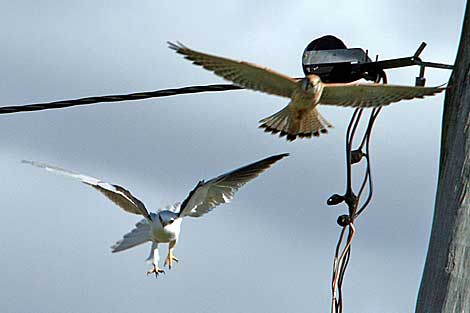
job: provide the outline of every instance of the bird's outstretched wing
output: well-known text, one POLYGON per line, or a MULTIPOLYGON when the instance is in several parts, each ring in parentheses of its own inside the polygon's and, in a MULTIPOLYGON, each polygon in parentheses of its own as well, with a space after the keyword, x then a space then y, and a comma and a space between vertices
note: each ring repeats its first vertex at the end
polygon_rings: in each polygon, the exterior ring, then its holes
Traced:
POLYGON ((236 191, 245 184, 256 177, 269 168, 276 162, 290 154, 285 154, 275 155, 224 174, 217 177, 206 182, 200 181, 183 202, 180 211, 178 215, 182 217, 185 216, 198 217, 210 211, 218 205, 230 202, 233 198, 236 191))
POLYGON ((132 193, 120 186, 104 182, 96 178, 88 176, 43 163, 24 160, 21 162, 45 169, 48 171, 56 173, 75 178, 99 191, 117 205, 127 212, 135 214, 142 215, 149 220, 152 220, 144 204, 138 199, 131 194, 132 193))
POLYGON ((360 107, 378 107, 387 105, 391 103, 409 99, 421 98, 439 93, 447 88, 441 86, 433 87, 420 87, 377 84, 324 84, 323 91, 320 100, 320 104, 329 105, 360 107))
POLYGON ((296 80, 292 78, 269 69, 258 66, 258 65, 242 61, 237 61, 207 54, 190 49, 180 43, 175 44, 168 41, 169 47, 178 53, 184 55, 186 59, 191 60, 195 65, 199 65, 208 70, 212 71, 217 75, 245 88, 259 91, 271 94, 290 98, 292 93, 295 88, 296 80))

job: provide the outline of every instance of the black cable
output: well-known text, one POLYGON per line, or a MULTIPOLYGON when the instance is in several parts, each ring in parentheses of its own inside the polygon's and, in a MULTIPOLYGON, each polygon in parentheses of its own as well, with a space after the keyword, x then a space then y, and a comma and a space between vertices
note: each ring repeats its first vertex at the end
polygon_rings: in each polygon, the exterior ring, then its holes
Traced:
MULTIPOLYGON (((359 108, 354 111, 348 126, 346 134, 346 170, 347 174, 346 183, 346 191, 344 196, 334 195, 326 202, 330 205, 334 205, 344 201, 348 207, 349 214, 338 217, 338 223, 342 228, 341 234, 336 247, 335 254, 335 260, 333 268, 333 274, 332 291, 333 295, 332 312, 339 313, 343 313, 343 295, 342 286, 351 255, 351 245, 354 233, 354 221, 366 208, 370 203, 373 193, 373 186, 370 161, 370 139, 375 121, 380 113, 381 107, 372 109, 366 129, 360 144, 356 150, 352 150, 354 140, 359 123, 364 109, 359 108), (357 197, 354 193, 352 185, 352 165, 359 162, 365 157, 366 165, 366 170, 357 197), (346 244, 340 257, 340 247, 343 240, 346 227, 349 227, 349 232, 346 244), (358 211, 357 210, 360 200, 365 189, 368 184, 368 194, 366 199, 358 211), (335 296, 337 290, 337 297, 335 296)), ((377 76, 376 84, 381 80, 385 85, 388 79, 383 71, 377 76)))
POLYGON ((65 100, 46 103, 39 103, 24 105, 0 107, 0 114, 5 114, 21 112, 34 111, 63 108, 74 106, 93 104, 103 102, 115 102, 126 101, 141 100, 145 99, 186 94, 208 92, 212 92, 243 89, 243 87, 231 84, 216 84, 212 85, 193 86, 145 92, 141 92, 128 94, 118 95, 98 96, 81 98, 79 99, 65 100))

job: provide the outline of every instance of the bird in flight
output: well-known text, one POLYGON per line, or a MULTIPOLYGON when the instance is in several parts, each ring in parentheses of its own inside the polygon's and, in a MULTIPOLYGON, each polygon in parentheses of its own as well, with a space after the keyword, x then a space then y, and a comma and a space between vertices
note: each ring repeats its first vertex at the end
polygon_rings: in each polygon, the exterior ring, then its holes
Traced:
POLYGON ((209 212, 220 204, 231 202, 237 190, 269 168, 276 162, 289 155, 287 153, 272 156, 234 170, 207 181, 201 180, 189 194, 184 201, 159 210, 155 213, 149 212, 144 204, 129 191, 121 186, 105 182, 99 179, 74 172, 57 167, 38 162, 22 160, 22 162, 60 174, 78 179, 97 190, 125 211, 131 213, 144 216, 142 220, 137 223, 136 227, 111 247, 113 253, 125 250, 147 242, 152 242, 150 254, 147 260, 152 263, 152 267, 146 274, 155 274, 156 278, 160 273, 165 273, 163 269, 158 267, 159 260, 158 245, 162 243, 169 243, 168 254, 164 262, 170 270, 178 259, 172 254, 179 237, 183 217, 199 217, 209 212))
POLYGON ((212 55, 193 50, 180 43, 174 43, 168 42, 170 48, 181 54, 193 63, 213 72, 217 75, 242 87, 283 97, 290 98, 289 104, 278 112, 260 121, 260 127, 273 134, 280 133, 280 137, 286 136, 287 141, 293 141, 298 137, 303 138, 307 137, 318 136, 322 133, 328 133, 327 129, 333 126, 315 109, 318 104, 342 106, 360 108, 379 107, 403 100, 433 95, 443 91, 446 87, 420 87, 378 84, 346 83, 323 83, 319 76, 312 74, 300 79, 292 78, 261 66, 243 61, 238 61, 212 55))

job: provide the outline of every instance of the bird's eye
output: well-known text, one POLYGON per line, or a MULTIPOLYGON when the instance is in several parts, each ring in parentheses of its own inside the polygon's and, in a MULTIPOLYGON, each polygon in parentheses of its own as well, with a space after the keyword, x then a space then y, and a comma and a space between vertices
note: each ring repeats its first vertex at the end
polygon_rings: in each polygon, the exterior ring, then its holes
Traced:
POLYGON ((174 219, 170 219, 169 224, 172 224, 174 221, 174 219))

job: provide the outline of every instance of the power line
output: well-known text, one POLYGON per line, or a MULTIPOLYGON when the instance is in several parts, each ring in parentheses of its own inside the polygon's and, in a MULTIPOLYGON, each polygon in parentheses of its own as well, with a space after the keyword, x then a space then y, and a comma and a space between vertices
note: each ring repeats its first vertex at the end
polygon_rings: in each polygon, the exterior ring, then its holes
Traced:
POLYGON ((210 85, 192 86, 179 88, 158 90, 157 91, 141 92, 128 94, 87 97, 78 99, 64 100, 46 103, 39 103, 23 105, 0 107, 0 114, 8 114, 13 113, 35 111, 64 108, 68 107, 106 102, 115 102, 141 100, 145 99, 195 93, 223 91, 245 89, 242 87, 231 84, 214 84, 210 85))

